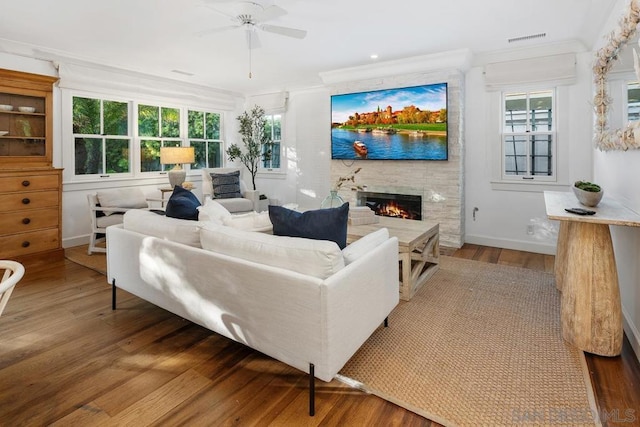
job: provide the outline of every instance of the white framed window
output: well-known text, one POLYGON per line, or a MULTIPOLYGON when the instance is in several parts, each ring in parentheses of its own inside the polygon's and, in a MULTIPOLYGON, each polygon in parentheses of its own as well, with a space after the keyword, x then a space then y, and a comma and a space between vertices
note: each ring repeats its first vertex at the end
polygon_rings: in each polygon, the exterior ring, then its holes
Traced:
POLYGON ((627 83, 626 103, 627 109, 626 107, 627 122, 636 122, 640 121, 640 83, 635 81, 627 83))
POLYGON ((158 172, 163 171, 172 165, 162 165, 160 161, 160 151, 161 147, 174 147, 181 146, 183 141, 181 137, 181 110, 178 108, 155 105, 137 104, 137 124, 140 158, 140 172, 158 172))
POLYGON ((502 180, 509 181, 556 181, 556 159, 557 143, 555 101, 555 92, 552 88, 548 90, 502 92, 501 148, 502 180))
POLYGON ((163 102, 148 102, 123 96, 71 90, 62 90, 63 117, 63 139, 73 141, 63 147, 65 170, 65 178, 67 182, 111 179, 148 178, 161 175, 173 165, 161 165, 160 158, 160 148, 164 146, 194 146, 196 155, 195 164, 185 165, 186 171, 209 167, 219 167, 224 165, 223 149, 224 145, 223 133, 224 113, 201 106, 173 105, 163 102))
POLYGON ((190 146, 194 147, 195 151, 195 163, 190 167, 194 169, 221 167, 223 163, 223 142, 221 138, 221 114, 219 113, 193 109, 188 109, 188 137, 190 146))
POLYGON ((262 145, 262 160, 260 164, 260 172, 267 172, 271 171, 276 172, 280 171, 282 166, 281 164, 282 132, 282 123, 283 119, 282 114, 266 114, 265 117, 266 121, 265 128, 265 132, 271 142, 262 145))
POLYGON ((130 124, 131 108, 131 102, 105 99, 82 96, 72 96, 72 129, 74 145, 74 175, 87 177, 96 176, 124 175, 132 173, 132 133, 130 124))

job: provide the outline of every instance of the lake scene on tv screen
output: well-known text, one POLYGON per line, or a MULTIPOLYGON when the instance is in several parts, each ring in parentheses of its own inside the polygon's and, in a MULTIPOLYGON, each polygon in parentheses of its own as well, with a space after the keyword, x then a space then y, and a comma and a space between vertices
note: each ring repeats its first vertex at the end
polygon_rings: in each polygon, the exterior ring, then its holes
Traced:
POLYGON ((331 96, 331 147, 333 159, 407 160, 448 160, 447 140, 447 83, 337 95, 331 96))

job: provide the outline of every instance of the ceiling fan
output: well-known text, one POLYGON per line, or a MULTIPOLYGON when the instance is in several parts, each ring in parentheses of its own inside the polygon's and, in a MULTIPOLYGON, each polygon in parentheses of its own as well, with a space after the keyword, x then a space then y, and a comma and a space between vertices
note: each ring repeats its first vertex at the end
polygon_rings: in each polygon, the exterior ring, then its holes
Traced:
MULTIPOLYGON (((293 28, 267 24, 265 22, 278 18, 287 14, 287 11, 275 5, 266 7, 254 1, 241 1, 237 2, 233 2, 234 8, 238 10, 230 13, 208 5, 205 6, 230 19, 235 24, 209 29, 196 33, 201 36, 240 28, 245 30, 248 49, 259 48, 261 45, 258 36, 258 31, 263 31, 294 38, 302 39, 307 35, 307 31, 293 28)), ((222 2, 215 2, 219 4, 222 2)))

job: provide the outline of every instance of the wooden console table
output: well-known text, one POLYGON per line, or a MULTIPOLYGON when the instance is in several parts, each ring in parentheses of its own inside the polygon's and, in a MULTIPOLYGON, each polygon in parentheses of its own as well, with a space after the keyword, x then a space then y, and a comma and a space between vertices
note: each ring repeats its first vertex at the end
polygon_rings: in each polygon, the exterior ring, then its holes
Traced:
POLYGON ((566 212, 564 208, 581 207, 573 193, 544 191, 547 217, 560 222, 555 267, 556 286, 562 292, 561 309, 562 333, 565 340, 584 351, 604 356, 617 356, 621 352, 623 336, 622 315, 617 270, 609 225, 632 226, 640 226, 640 215, 605 195, 597 207, 587 208, 596 211, 595 215, 579 215, 566 212))
POLYGON ((378 223, 362 225, 348 225, 347 240, 350 243, 370 233, 382 228, 387 228, 391 237, 397 237, 399 243, 400 281, 400 298, 404 300, 410 300, 416 292, 439 268, 439 223, 401 219, 381 216, 378 223))

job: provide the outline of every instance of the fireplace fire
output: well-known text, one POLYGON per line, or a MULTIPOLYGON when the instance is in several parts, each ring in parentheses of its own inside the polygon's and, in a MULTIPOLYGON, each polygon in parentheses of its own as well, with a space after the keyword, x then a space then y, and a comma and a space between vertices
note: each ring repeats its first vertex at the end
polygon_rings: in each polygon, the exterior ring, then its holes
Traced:
POLYGON ((418 195, 394 194, 390 193, 358 192, 357 196, 358 200, 358 205, 363 206, 367 206, 373 210, 376 215, 415 220, 422 220, 422 197, 418 195))

